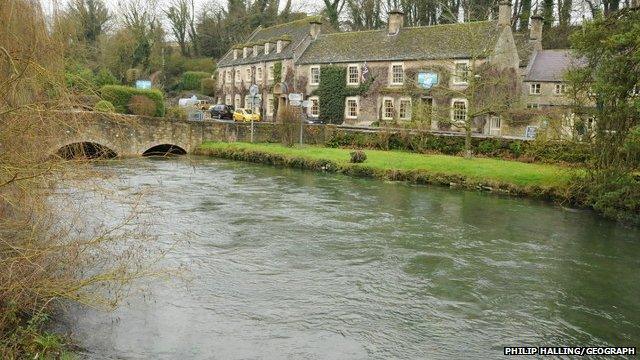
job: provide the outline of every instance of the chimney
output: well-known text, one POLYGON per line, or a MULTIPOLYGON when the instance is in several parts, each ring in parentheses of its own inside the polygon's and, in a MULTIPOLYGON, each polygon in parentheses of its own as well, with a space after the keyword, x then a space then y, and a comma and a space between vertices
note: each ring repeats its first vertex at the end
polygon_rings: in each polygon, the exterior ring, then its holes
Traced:
POLYGON ((313 40, 317 39, 318 36, 321 32, 322 21, 318 18, 315 18, 310 21, 310 35, 313 40))
POLYGON ((404 13, 399 10, 393 10, 388 13, 388 35, 397 35, 404 24, 404 13))
POLYGON ((530 34, 529 41, 533 46, 535 50, 542 50, 542 43, 543 23, 544 17, 537 11, 531 18, 530 27, 530 34))
POLYGON ((511 0, 501 0, 499 3, 499 10, 498 25, 501 27, 511 26, 512 10, 511 0))

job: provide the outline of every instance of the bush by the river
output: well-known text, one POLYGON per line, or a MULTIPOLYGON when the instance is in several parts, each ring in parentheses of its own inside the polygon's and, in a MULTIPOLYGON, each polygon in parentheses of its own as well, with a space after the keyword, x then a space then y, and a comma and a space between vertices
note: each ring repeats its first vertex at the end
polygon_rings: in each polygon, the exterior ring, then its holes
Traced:
POLYGON ((165 112, 164 95, 159 89, 144 90, 131 87, 116 85, 109 85, 102 87, 100 91, 102 99, 109 101, 114 105, 117 112, 125 114, 133 114, 129 107, 131 100, 134 96, 142 96, 147 98, 154 103, 154 111, 151 116, 163 117, 165 112))
MULTIPOLYGON (((337 130, 324 142, 327 147, 340 147, 361 149, 400 150, 422 153, 435 152, 450 155, 461 154, 464 149, 464 136, 447 136, 437 135, 427 132, 393 131, 395 132, 382 131, 375 133, 368 133, 337 130)), ((528 141, 500 138, 472 138, 472 153, 482 156, 521 160, 527 162, 538 162, 583 164, 589 161, 591 154, 590 144, 581 142, 563 141, 544 141, 540 140, 528 141)))
POLYGON ((365 152, 361 150, 355 150, 357 151, 350 152, 350 162, 353 163, 363 163, 365 160, 366 162, 367 157, 365 152))

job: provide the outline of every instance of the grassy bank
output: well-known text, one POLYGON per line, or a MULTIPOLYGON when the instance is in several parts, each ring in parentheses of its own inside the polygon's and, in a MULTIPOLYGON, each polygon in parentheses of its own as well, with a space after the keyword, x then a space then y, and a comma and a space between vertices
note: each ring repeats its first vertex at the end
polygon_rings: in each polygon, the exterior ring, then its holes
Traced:
POLYGON ((392 180, 407 181, 424 184, 433 184, 472 189, 478 189, 525 196, 554 199, 565 198, 566 189, 571 178, 578 170, 545 164, 531 164, 512 161, 482 158, 466 159, 461 157, 442 155, 427 155, 397 151, 366 150, 367 160, 360 164, 349 163, 351 149, 317 147, 313 146, 293 147, 289 148, 278 144, 265 144, 206 142, 197 150, 198 154, 231 159, 314 170, 337 172, 357 176, 392 180))

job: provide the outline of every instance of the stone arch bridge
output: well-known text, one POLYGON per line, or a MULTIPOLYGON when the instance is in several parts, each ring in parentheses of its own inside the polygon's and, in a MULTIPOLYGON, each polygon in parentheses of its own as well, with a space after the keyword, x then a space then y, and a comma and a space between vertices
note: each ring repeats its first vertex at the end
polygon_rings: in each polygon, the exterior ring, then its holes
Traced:
POLYGON ((206 139, 211 137, 204 135, 215 133, 202 122, 185 121, 156 118, 92 112, 63 112, 61 117, 63 121, 57 121, 55 129, 50 134, 52 140, 47 153, 54 154, 68 146, 76 144, 91 144, 105 148, 115 155, 125 157, 142 155, 157 148, 173 148, 179 153, 191 153, 206 139), (65 125, 60 126, 61 122, 65 125))

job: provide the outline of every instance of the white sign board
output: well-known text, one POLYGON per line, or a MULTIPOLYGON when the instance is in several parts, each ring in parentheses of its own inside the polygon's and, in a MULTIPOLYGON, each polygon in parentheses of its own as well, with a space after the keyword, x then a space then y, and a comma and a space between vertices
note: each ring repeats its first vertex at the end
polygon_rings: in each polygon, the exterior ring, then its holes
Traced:
POLYGON ((291 101, 296 101, 301 102, 303 99, 303 94, 299 93, 291 93, 288 95, 288 99, 291 101))
POLYGON ((290 100, 290 105, 293 106, 301 106, 302 104, 302 102, 294 100, 292 100, 291 102, 290 100))
POLYGON ((251 96, 254 96, 258 94, 259 90, 258 86, 254 84, 255 85, 251 85, 249 89, 249 92, 251 96))

